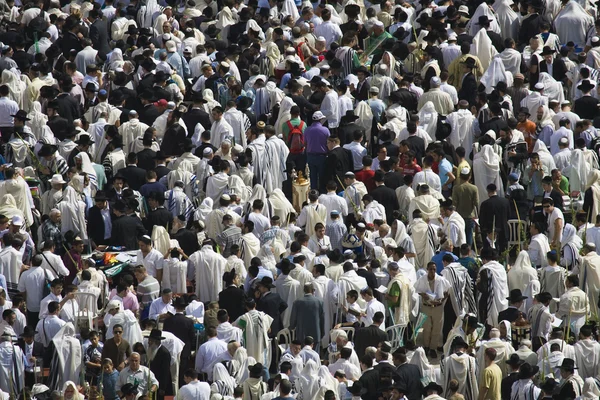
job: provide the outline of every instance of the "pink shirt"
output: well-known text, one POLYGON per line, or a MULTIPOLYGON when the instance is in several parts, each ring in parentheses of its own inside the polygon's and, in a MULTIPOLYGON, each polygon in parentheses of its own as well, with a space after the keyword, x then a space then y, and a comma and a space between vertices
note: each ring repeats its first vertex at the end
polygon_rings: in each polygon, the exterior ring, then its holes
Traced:
POLYGON ((109 300, 115 298, 123 303, 123 308, 131 311, 134 313, 139 309, 139 305, 137 297, 130 291, 128 291, 124 299, 117 295, 116 289, 112 289, 109 296, 109 300))

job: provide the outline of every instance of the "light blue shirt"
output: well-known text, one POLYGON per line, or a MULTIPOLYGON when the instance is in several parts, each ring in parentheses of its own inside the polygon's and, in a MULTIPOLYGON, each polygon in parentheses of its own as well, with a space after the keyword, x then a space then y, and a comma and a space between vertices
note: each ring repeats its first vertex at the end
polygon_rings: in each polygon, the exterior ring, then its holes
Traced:
POLYGON ((448 180, 449 179, 447 175, 448 173, 452 173, 453 166, 452 165, 447 159, 443 158, 440 162, 438 167, 439 171, 440 181, 441 185, 443 186, 448 180))

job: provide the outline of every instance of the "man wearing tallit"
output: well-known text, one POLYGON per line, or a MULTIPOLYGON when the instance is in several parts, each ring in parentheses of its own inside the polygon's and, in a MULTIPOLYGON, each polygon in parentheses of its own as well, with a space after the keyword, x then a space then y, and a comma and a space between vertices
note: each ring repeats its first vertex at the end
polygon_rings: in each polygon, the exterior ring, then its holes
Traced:
POLYGON ((247 312, 238 318, 233 324, 243 330, 244 334, 244 343, 247 350, 248 356, 254 358, 257 362, 268 365, 270 364, 270 347, 268 335, 269 330, 274 319, 266 313, 256 310, 256 302, 252 299, 248 299, 245 304, 247 312))
POLYGON ((456 210, 450 199, 443 204, 443 208, 440 219, 442 236, 449 240, 455 248, 460 248, 461 245, 466 243, 465 226, 465 221, 456 210))
POLYGON ((415 210, 412 214, 413 220, 409 223, 407 230, 412 239, 415 246, 416 255, 415 260, 415 266, 419 269, 424 269, 426 265, 434 255, 439 244, 437 233, 434 227, 429 223, 429 219, 423 219, 421 210, 415 210))
MULTIPOLYGON (((507 273, 508 287, 510 291, 518 289, 523 293, 530 298, 537 293, 531 293, 532 287, 532 282, 538 282, 538 277, 537 270, 532 267, 529 255, 527 251, 521 250, 515 262, 507 273)), ((527 302, 524 303, 521 309, 525 313, 528 311, 527 302)))
POLYGON ((451 133, 448 140, 455 148, 462 146, 466 151, 468 153, 472 147, 474 138, 474 130, 473 123, 476 118, 469 109, 469 103, 465 100, 460 100, 458 104, 458 110, 449 114, 446 120, 451 127, 451 133))
POLYGON ((484 356, 486 350, 491 348, 496 350, 496 354, 495 362, 501 369, 503 378, 507 377, 506 368, 506 362, 515 351, 511 343, 500 339, 500 331, 496 328, 491 328, 489 335, 490 339, 481 343, 481 345, 477 351, 476 354, 477 363, 479 367, 478 379, 482 381, 484 377, 484 368, 481 367, 485 365, 484 356))
POLYGON ((583 246, 582 251, 583 258, 579 273, 580 286, 587 294, 589 298, 590 315, 599 315, 599 308, 598 308, 600 289, 600 255, 597 254, 596 246, 592 243, 588 243, 583 246))
POLYGON ((450 300, 445 303, 444 308, 444 318, 443 333, 442 337, 447 337, 455 324, 457 319, 462 319, 468 314, 476 313, 477 310, 473 292, 473 283, 467 269, 458 262, 453 262, 450 254, 447 258, 442 260, 444 267, 440 274, 450 283, 451 287, 449 296, 450 300))
POLYGON ((500 197, 504 197, 504 185, 500 176, 500 157, 495 152, 493 146, 485 144, 480 151, 475 154, 473 160, 473 164, 474 182, 478 190, 480 204, 489 198, 488 191, 488 187, 492 185, 500 197))
POLYGON ((20 347, 12 343, 11 334, 5 330, 0 337, 0 388, 3 392, 11 394, 11 398, 17 399, 24 387, 24 375, 25 367, 29 365, 20 347))
POLYGON ((238 110, 235 102, 231 101, 227 103, 227 109, 223 115, 223 117, 227 123, 231 126, 232 130, 232 136, 231 140, 233 145, 238 144, 245 148, 247 144, 247 140, 246 133, 251 127, 251 122, 246 114, 238 110))
POLYGON ((55 208, 57 203, 61 200, 63 193, 63 185, 66 183, 63 178, 61 174, 54 174, 50 182, 52 188, 43 193, 41 199, 41 215, 50 215, 50 211, 55 208))
POLYGON ((413 220, 413 214, 415 210, 420 210, 423 219, 433 221, 440 218, 440 202, 434 196, 430 194, 430 187, 426 184, 421 184, 417 189, 418 195, 411 200, 409 204, 408 213, 409 222, 413 220))
POLYGON ((231 201, 231 197, 227 194, 223 194, 219 199, 218 207, 213 210, 209 212, 205 222, 206 230, 206 236, 209 238, 216 238, 223 232, 224 228, 222 224, 223 215, 228 214, 233 217, 233 223, 236 224, 241 219, 240 215, 239 215, 229 208, 231 201))
POLYGON ((388 270, 390 277, 390 282, 388 283, 387 290, 385 297, 388 305, 393 312, 393 320, 395 324, 407 325, 410 319, 411 311, 413 308, 413 296, 415 289, 406 275, 401 272, 397 263, 393 262, 388 264, 388 270))
MULTIPOLYGON (((56 207, 61 213, 61 231, 64 235, 66 232, 71 231, 77 236, 84 240, 87 240, 87 224, 85 216, 86 204, 81 199, 81 195, 69 184, 64 190, 62 200, 58 203, 56 207)), ((75 179, 76 177, 71 178, 75 179)))
POLYGON ((210 198, 215 202, 228 190, 229 177, 230 165, 228 161, 222 160, 219 165, 213 165, 213 168, 218 172, 208 177, 206 184, 206 197, 210 198))
POLYGON ((35 207, 31 198, 31 194, 28 185, 19 173, 20 169, 7 168, 4 172, 6 180, 0 183, 0 198, 6 194, 11 194, 16 202, 16 206, 22 213, 25 219, 26 226, 29 227, 34 223, 32 211, 35 207))
POLYGON ((273 191, 274 189, 282 187, 283 183, 287 178, 286 173, 286 161, 289 154, 289 149, 283 140, 279 138, 275 135, 275 129, 271 126, 266 126, 265 133, 266 140, 265 144, 266 166, 266 173, 265 180, 263 183, 265 190, 269 193, 273 191))
POLYGON ((240 239, 241 254, 241 258, 245 264, 249 266, 252 259, 258 255, 261 246, 260 241, 254 233, 254 222, 250 221, 246 221, 242 229, 242 235, 240 239))
POLYGON ((498 316, 499 312, 504 310, 508 307, 508 303, 507 299, 509 294, 507 283, 507 277, 505 269, 501 264, 496 261, 497 255, 496 250, 491 248, 483 248, 480 256, 483 264, 479 271, 477 286, 479 291, 478 303, 479 309, 480 321, 491 326, 498 326, 498 316))
POLYGON ((349 171, 344 174, 344 183, 345 187, 344 194, 344 199, 346 200, 348 212, 357 215, 361 214, 364 209, 363 204, 361 200, 368 192, 366 187, 364 183, 360 181, 357 181, 354 172, 349 171))
POLYGON ((113 299, 108 304, 106 308, 106 314, 104 318, 105 325, 107 325, 106 340, 113 338, 114 335, 113 330, 114 325, 121 325, 123 328, 123 334, 122 339, 127 341, 129 343, 143 342, 142 330, 136 317, 131 310, 127 310, 123 309, 123 304, 120 300, 113 299))
POLYGON ((459 382, 458 393, 463 395, 465 400, 474 400, 478 399, 479 391, 478 392, 476 359, 465 353, 469 346, 462 337, 458 337, 453 340, 452 345, 453 349, 450 355, 442 360, 441 366, 443 385, 445 389, 445 393, 449 395, 449 383, 453 378, 459 382))
MULTIPOLYGON (((279 265, 279 269, 281 270, 281 274, 277 278, 274 283, 277 293, 286 304, 293 304, 295 300, 301 298, 302 294, 302 287, 299 281, 296 280, 289 276, 290 268, 289 262, 286 263, 282 261, 279 265)), ((282 323, 284 329, 289 327, 291 311, 292 307, 287 307, 287 308, 282 315, 282 323)))
MULTIPOLYGON (((352 264, 345 263, 343 268, 344 272, 340 277, 337 283, 339 290, 338 304, 343 307, 348 308, 348 303, 346 298, 347 293, 351 290, 355 290, 359 293, 363 289, 368 287, 366 279, 358 275, 356 271, 353 269, 352 264)), ((366 307, 366 303, 361 295, 357 300, 357 304, 363 309, 366 307)))
POLYGON ((327 347, 328 341, 327 339, 330 332, 330 328, 333 326, 335 313, 338 307, 338 297, 339 299, 338 287, 334 281, 325 275, 325 266, 322 264, 318 264, 313 267, 313 279, 312 283, 315 290, 314 295, 323 301, 324 319, 324 334, 320 341, 321 345, 323 348, 327 347))
POLYGON ((145 124, 139 120, 138 113, 134 110, 129 111, 129 120, 120 126, 118 129, 123 141, 123 148, 127 153, 131 152, 136 138, 142 136, 149 126, 145 124))
POLYGON ((232 127, 227 121, 224 117, 223 107, 217 106, 213 108, 211 115, 213 119, 213 123, 211 127, 211 144, 217 148, 221 146, 222 141, 227 139, 232 140, 234 132, 232 127))
POLYGON ((227 260, 218 253, 214 251, 214 241, 211 239, 206 239, 202 244, 202 248, 188 257, 188 271, 195 271, 196 289, 196 294, 199 300, 203 302, 212 301, 218 298, 218 294, 222 291, 223 285, 222 277, 227 265, 227 260))
POLYGON ((82 364, 82 348, 80 342, 75 336, 75 329, 72 323, 66 323, 56 334, 52 340, 57 357, 52 357, 52 368, 51 366, 52 375, 49 386, 53 389, 57 389, 62 388, 67 381, 79 381, 80 379, 82 364))
POLYGON ((309 203, 305 206, 303 208, 298 217, 297 224, 299 226, 304 226, 305 233, 310 236, 314 235, 315 231, 314 229, 316 224, 320 222, 325 225, 328 211, 326 207, 318 202, 319 192, 313 188, 309 193, 308 197, 309 203))

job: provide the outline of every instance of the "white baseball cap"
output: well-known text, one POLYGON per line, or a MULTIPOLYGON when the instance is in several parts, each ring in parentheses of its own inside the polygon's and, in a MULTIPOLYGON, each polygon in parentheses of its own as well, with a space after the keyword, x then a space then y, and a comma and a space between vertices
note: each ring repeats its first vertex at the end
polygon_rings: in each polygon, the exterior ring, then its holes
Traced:
POLYGON ((312 118, 314 121, 318 121, 326 118, 322 112, 321 111, 317 111, 313 114, 312 118))

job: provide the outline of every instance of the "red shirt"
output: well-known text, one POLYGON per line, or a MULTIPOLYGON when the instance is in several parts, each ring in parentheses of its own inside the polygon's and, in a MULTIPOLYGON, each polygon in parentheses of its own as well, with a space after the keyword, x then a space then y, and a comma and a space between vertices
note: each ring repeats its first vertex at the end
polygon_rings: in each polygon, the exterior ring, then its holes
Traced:
POLYGON ((370 192, 375 188, 374 176, 375 172, 376 171, 370 170, 362 170, 354 174, 356 178, 356 179, 364 183, 369 193, 370 192))
POLYGON ((415 163, 411 166, 407 166, 404 162, 400 161, 400 168, 401 166, 403 175, 409 175, 413 176, 418 172, 422 171, 422 169, 419 165, 415 163))

